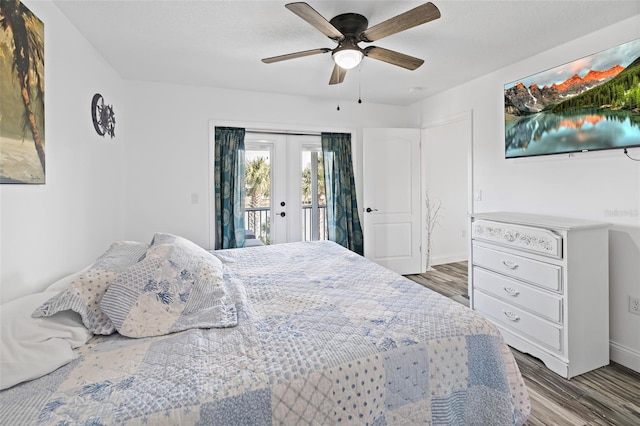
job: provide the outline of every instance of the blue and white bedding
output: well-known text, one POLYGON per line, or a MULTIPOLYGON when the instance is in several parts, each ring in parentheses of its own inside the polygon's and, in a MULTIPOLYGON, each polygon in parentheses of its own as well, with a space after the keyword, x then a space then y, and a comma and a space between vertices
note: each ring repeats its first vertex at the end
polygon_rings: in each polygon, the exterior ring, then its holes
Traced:
POLYGON ((75 350, 77 358, 47 376, 0 391, 0 424, 196 424, 236 425, 271 424, 475 424, 498 425, 523 424, 530 411, 528 395, 513 356, 494 326, 472 311, 330 242, 308 242, 221 251, 213 253, 224 265, 224 285, 237 310, 237 326, 226 328, 192 329, 155 337, 131 338, 116 334, 95 337, 75 350))

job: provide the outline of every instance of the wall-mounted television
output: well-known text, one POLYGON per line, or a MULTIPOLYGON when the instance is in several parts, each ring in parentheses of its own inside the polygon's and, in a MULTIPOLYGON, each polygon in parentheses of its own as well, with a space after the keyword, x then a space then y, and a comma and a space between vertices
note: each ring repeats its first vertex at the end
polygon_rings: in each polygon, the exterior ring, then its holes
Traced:
POLYGON ((640 38, 621 45, 504 85, 505 151, 505 158, 511 158, 612 149, 620 149, 640 146, 640 38))

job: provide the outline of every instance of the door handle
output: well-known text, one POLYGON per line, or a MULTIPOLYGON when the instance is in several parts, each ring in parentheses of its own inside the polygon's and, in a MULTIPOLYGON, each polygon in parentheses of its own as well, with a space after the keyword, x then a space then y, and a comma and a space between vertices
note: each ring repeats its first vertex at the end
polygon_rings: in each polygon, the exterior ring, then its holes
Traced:
POLYGON ((284 217, 286 216, 286 212, 282 212, 278 213, 279 216, 284 217))
POLYGON ((378 211, 378 209, 373 209, 369 207, 367 207, 365 211, 368 213, 372 212, 373 211, 378 211))

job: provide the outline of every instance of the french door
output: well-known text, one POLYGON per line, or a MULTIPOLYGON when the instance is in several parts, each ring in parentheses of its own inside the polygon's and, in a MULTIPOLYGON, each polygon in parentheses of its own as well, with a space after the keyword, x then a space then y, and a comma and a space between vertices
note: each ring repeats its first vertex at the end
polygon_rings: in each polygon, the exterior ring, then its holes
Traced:
POLYGON ((307 240, 326 239, 326 207, 324 199, 324 181, 320 151, 320 136, 278 134, 247 132, 245 136, 245 187, 246 191, 245 204, 245 226, 247 230, 246 245, 274 244, 307 240))

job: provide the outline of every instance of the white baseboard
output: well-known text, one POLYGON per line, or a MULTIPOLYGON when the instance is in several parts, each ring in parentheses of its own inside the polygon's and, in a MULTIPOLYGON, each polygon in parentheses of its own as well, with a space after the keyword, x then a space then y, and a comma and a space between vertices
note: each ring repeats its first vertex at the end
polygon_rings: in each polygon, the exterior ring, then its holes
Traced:
POLYGON ((640 352, 631 348, 624 346, 610 340, 610 359, 615 362, 633 370, 640 373, 640 352))
POLYGON ((434 257, 432 260, 432 265, 439 265, 443 264, 460 262, 469 260, 468 259, 468 257, 467 253, 463 253, 465 254, 453 255, 452 256, 434 257))

